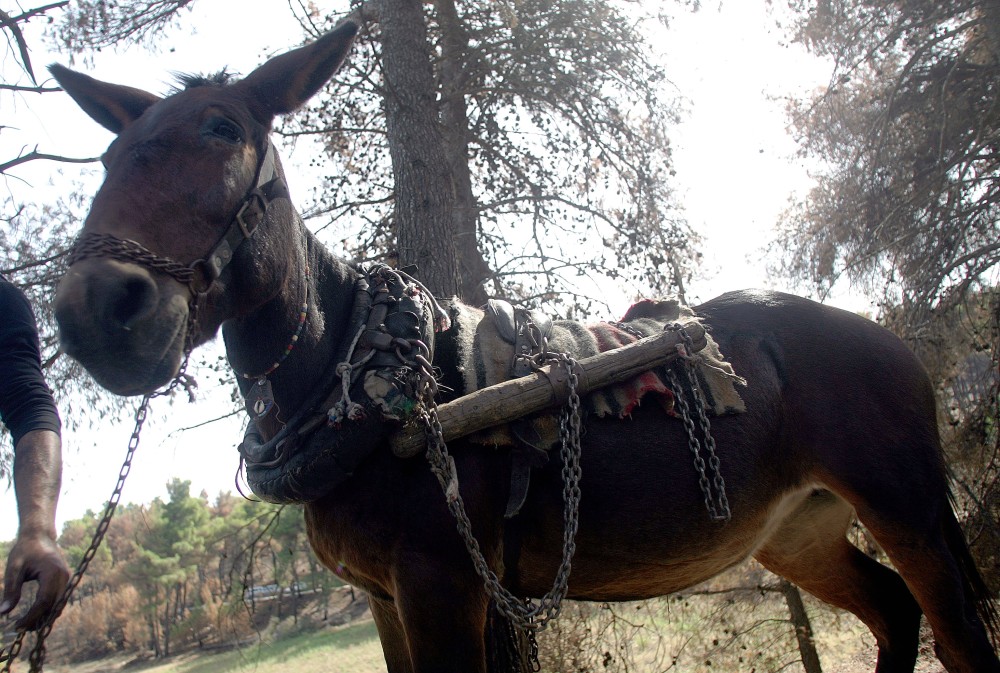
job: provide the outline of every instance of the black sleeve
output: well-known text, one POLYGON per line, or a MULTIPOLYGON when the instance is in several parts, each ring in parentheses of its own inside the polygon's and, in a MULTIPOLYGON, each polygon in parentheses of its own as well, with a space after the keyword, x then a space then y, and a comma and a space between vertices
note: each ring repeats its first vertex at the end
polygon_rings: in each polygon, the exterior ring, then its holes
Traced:
POLYGON ((59 433, 62 428, 55 403, 41 371, 40 352, 36 323, 29 302, 22 292, 11 283, 0 277, 0 418, 11 432, 15 447, 23 435, 33 430, 46 429, 59 433))

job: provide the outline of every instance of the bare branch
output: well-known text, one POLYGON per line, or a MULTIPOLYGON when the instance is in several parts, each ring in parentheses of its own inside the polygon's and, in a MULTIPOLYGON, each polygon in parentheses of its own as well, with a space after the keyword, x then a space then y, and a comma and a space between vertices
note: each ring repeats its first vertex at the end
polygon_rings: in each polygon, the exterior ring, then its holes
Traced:
POLYGON ((30 269, 40 267, 44 267, 57 260, 65 256, 66 252, 65 250, 49 256, 22 264, 0 269, 0 273, 11 275, 30 269))
POLYGON ((60 0, 60 1, 34 8, 13 17, 11 19, 14 23, 19 23, 36 16, 42 15, 54 9, 60 9, 70 4, 68 0, 60 0))
POLYGON ((58 92, 63 90, 58 87, 48 87, 40 86, 30 87, 0 83, 0 90, 7 90, 32 93, 39 93, 58 92))
POLYGON ((33 82, 37 84, 31 64, 28 46, 22 32, 16 22, 4 11, 0 8, 0 24, 11 32, 20 52, 22 66, 33 82))
POLYGON ((6 173, 10 169, 16 166, 35 160, 47 160, 66 163, 74 163, 78 164, 89 163, 93 163, 99 161, 100 157, 80 158, 74 158, 56 155, 41 153, 36 149, 0 165, 0 174, 6 173))

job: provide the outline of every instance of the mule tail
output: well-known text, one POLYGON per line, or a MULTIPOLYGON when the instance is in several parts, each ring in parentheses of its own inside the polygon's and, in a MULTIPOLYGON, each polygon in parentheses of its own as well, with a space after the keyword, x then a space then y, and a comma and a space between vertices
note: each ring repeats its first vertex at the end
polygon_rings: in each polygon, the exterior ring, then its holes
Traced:
POLYGON ((532 659, 538 653, 532 651, 533 639, 521 629, 517 628, 497 607, 495 601, 491 599, 488 608, 485 636, 485 643, 487 655, 487 673, 528 673, 535 670, 532 659))
POLYGON ((1000 619, 995 598, 978 569, 961 527, 953 512, 955 511, 955 503, 952 495, 952 506, 948 511, 944 525, 944 532, 946 543, 957 562, 968 597, 973 601, 980 617, 988 631, 994 647, 1000 646, 1000 619))

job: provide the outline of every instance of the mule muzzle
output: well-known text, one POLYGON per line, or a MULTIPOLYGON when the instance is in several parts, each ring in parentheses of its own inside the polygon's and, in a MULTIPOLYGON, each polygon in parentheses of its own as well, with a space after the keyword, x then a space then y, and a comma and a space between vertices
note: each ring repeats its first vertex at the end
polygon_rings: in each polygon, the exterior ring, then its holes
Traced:
POLYGON ((188 314, 188 289, 174 279, 157 274, 137 264, 110 259, 93 258, 79 261, 70 267, 58 288, 55 301, 55 313, 62 350, 86 368, 98 383, 113 393, 124 395, 146 394, 169 382, 179 370, 183 358, 188 314))

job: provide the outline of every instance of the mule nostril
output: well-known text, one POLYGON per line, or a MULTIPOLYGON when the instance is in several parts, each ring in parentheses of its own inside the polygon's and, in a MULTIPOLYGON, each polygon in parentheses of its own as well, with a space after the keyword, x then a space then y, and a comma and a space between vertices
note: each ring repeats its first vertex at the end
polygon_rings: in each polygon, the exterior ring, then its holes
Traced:
POLYGON ((155 287, 149 279, 142 277, 131 277, 122 281, 115 298, 110 308, 113 321, 127 330, 144 317, 155 307, 155 287))

